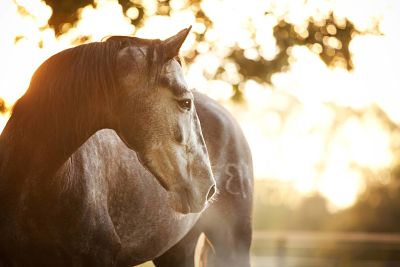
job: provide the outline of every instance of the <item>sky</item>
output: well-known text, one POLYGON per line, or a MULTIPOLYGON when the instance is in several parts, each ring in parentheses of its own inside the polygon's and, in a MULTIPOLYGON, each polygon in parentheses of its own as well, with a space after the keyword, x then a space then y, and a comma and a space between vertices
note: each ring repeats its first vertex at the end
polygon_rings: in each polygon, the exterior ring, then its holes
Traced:
MULTIPOLYGON (((248 0, 245 6, 240 0, 202 0, 202 8, 214 23, 212 28, 207 30, 205 42, 198 44, 201 53, 190 66, 185 67, 186 78, 190 87, 202 91, 217 100, 230 110, 240 123, 252 150, 256 178, 278 180, 291 183, 296 189, 305 194, 318 191, 329 199, 333 208, 343 208, 352 204, 365 184, 365 173, 369 172, 368 179, 386 180, 390 175, 390 167, 397 162, 392 143, 397 140, 376 115, 376 107, 383 111, 394 123, 400 123, 400 77, 397 66, 400 61, 400 0, 367 0, 362 2, 355 0, 309 0, 305 6, 302 1, 292 0, 266 1, 248 0), (338 18, 348 18, 359 31, 372 31, 377 25, 381 34, 358 34, 353 37, 350 46, 354 69, 350 72, 340 66, 327 67, 313 50, 299 45, 291 50, 290 68, 285 72, 272 75, 272 85, 261 84, 251 80, 245 82, 245 103, 235 104, 230 99, 233 93, 231 83, 241 78, 234 63, 228 61, 224 66, 230 75, 223 80, 209 80, 206 73, 213 73, 227 54, 230 47, 237 45, 245 50, 248 57, 256 57, 254 47, 260 44, 262 57, 272 59, 278 51, 272 32, 280 17, 303 28, 311 14, 316 19, 326 17, 332 9, 338 18), (265 15, 267 9, 272 15, 265 15)), ((44 60, 53 54, 76 44, 75 40, 83 35, 89 35, 91 41, 99 41, 110 35, 133 35, 146 38, 166 38, 191 24, 194 32, 205 32, 204 25, 196 21, 192 12, 185 7, 185 1, 171 0, 173 11, 170 17, 155 15, 155 1, 143 1, 149 17, 142 28, 136 29, 123 14, 122 9, 114 0, 97 0, 97 7, 87 6, 81 10, 79 22, 63 35, 57 37, 47 23, 53 10, 39 0, 1 0, 0 8, 0 95, 9 107, 25 92, 34 71, 44 60), (18 13, 16 3, 25 8, 25 14, 18 13), (19 41, 14 43, 17 36, 23 36, 19 41)), ((195 44, 195 34, 190 34, 182 49, 183 54, 188 53, 195 44)), ((0 130, 5 124, 9 115, 0 117, 0 130)), ((137 11, 133 8, 127 12, 132 17, 137 16, 137 11)))

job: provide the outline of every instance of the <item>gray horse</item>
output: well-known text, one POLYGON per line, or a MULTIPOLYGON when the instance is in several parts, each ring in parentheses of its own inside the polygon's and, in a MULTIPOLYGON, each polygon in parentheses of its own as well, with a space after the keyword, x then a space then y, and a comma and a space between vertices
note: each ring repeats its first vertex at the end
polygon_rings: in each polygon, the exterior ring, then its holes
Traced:
POLYGON ((182 75, 178 52, 190 29, 186 29, 164 41, 115 36, 104 42, 86 44, 60 52, 43 63, 35 73, 26 94, 15 104, 12 114, 0 138, 0 266, 131 266, 152 259, 157 266, 193 266, 194 247, 200 233, 204 232, 211 241, 214 251, 209 258, 209 266, 249 266, 249 249, 251 238, 252 171, 249 149, 239 127, 223 109, 207 97, 189 91, 182 75), (220 194, 215 198, 216 185, 220 194))

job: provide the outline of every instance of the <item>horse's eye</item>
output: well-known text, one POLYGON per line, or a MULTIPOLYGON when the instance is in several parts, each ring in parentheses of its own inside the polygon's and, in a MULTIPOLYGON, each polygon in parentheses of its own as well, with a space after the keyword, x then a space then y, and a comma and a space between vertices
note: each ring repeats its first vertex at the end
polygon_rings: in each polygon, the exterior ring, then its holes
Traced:
POLYGON ((178 100, 178 103, 180 107, 181 108, 188 111, 191 109, 192 104, 192 100, 190 99, 185 99, 181 100, 178 100))

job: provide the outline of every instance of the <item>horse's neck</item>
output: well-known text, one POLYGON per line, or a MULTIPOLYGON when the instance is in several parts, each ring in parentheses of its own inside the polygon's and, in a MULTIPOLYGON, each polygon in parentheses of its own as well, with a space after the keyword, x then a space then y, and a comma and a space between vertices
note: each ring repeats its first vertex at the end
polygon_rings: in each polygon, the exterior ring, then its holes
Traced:
MULTIPOLYGON (((72 119, 59 122, 62 130, 54 131, 52 127, 48 127, 44 129, 30 129, 33 124, 25 125, 23 120, 18 117, 13 115, 6 126, 0 138, 0 145, 3 149, 1 154, 0 178, 8 179, 3 176, 6 176, 10 179, 15 179, 27 177, 48 177, 53 175, 72 154, 76 150, 93 134, 98 130, 93 122, 85 124, 86 129, 80 126, 80 131, 76 131, 77 127, 72 119)), ((55 122, 50 122, 47 124, 51 125, 55 122)))

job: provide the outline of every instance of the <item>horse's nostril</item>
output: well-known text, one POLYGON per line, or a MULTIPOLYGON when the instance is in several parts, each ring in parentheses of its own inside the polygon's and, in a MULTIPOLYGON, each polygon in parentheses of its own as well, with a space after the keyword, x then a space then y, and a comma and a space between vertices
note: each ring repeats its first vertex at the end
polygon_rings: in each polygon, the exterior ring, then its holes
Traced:
POLYGON ((216 186, 214 185, 213 184, 209 190, 208 194, 207 195, 207 201, 211 201, 210 200, 214 195, 216 192, 216 186))

